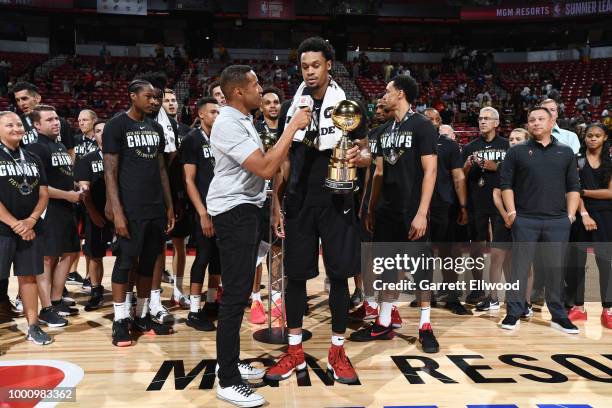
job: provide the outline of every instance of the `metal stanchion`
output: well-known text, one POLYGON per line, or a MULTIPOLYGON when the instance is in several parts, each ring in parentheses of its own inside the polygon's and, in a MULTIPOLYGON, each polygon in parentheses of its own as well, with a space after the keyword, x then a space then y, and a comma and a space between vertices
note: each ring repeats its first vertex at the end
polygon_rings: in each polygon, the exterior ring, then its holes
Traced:
MULTIPOLYGON (((271 224, 268 229, 270 246, 268 254, 268 261, 267 265, 268 269, 268 327, 257 331, 253 333, 253 338, 257 341, 268 344, 288 344, 288 333, 286 328, 285 301, 285 281, 283 255, 284 255, 284 240, 281 240, 281 250, 280 254, 274 255, 273 250, 274 244, 280 239, 273 233, 271 224), (280 290, 281 294, 281 302, 282 308, 280 317, 273 319, 272 314, 272 286, 278 282, 272 282, 272 267, 275 257, 280 257, 281 265, 280 290), (281 319, 280 327, 272 327, 273 323, 281 319)), ((308 330, 302 329, 302 341, 304 342, 308 340, 312 337, 312 333, 308 330)), ((272 222, 273 216, 273 203, 270 204, 270 222, 272 222)), ((267 192, 268 197, 271 197, 273 191, 269 190, 267 192)))

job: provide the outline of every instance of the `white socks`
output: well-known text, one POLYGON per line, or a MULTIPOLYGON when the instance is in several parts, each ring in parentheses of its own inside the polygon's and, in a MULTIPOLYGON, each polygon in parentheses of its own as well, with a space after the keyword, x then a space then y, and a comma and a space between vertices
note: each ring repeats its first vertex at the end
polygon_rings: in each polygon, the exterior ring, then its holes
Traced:
POLYGON ((173 297, 177 300, 181 299, 179 298, 184 294, 182 293, 183 287, 183 277, 179 277, 175 276, 174 279, 173 297))
POLYGON ((430 323, 430 315, 431 307, 421 307, 420 310, 420 318, 419 329, 421 329, 425 323, 430 323))
POLYGON ((392 303, 388 302, 381 302, 380 307, 380 309, 378 319, 378 324, 387 327, 391 324, 391 316, 393 305, 392 303))
POLYGON ((152 314, 156 314, 161 308, 161 291, 162 290, 158 289, 157 290, 153 290, 151 291, 149 307, 152 313, 152 314))
POLYGON ((199 295, 190 295, 190 312, 196 313, 198 312, 200 308, 201 296, 199 295))
POLYGON ((288 341, 289 345, 293 346, 298 345, 302 343, 302 334, 288 334, 288 341))
POLYGON ((261 296, 260 292, 253 292, 251 296, 251 300, 254 302, 255 301, 260 301, 261 303, 261 296))
POLYGON ((216 299, 217 293, 217 289, 215 288, 210 288, 207 290, 206 301, 208 303, 214 303, 216 299))
POLYGON ((147 298, 137 298, 136 311, 136 316, 140 318, 144 318, 146 317, 149 310, 149 299, 147 298))
POLYGON ((332 335, 331 337, 331 341, 334 346, 343 346, 344 342, 344 336, 340 336, 332 335))
POLYGON ((129 291, 131 292, 126 292, 126 297, 124 305, 125 307, 125 311, 127 315, 127 317, 133 317, 132 312, 132 301, 134 293, 134 292, 129 291))
POLYGON ((128 311, 125 305, 127 303, 117 303, 113 302, 114 314, 114 321, 118 321, 129 317, 128 311))
POLYGON ((378 304, 375 299, 375 297, 371 296, 373 297, 366 297, 365 299, 371 308, 378 309, 378 304))

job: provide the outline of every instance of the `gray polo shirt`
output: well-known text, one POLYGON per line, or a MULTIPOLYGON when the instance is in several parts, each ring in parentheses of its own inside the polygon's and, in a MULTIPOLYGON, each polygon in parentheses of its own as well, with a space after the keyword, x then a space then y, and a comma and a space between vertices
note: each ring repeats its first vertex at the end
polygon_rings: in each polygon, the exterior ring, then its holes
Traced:
POLYGON ((262 208, 266 197, 264 188, 265 180, 242 167, 242 163, 257 149, 264 151, 262 143, 253 124, 253 119, 251 115, 245 115, 238 110, 230 106, 223 107, 212 128, 211 137, 211 148, 215 161, 214 176, 211 182, 206 201, 208 213, 213 216, 226 212, 241 204, 252 204, 262 208))

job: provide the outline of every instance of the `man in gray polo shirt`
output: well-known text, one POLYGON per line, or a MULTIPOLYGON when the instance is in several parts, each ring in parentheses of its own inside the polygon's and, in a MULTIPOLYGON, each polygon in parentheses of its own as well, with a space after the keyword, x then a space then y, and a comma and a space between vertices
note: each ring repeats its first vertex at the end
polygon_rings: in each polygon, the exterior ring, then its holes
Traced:
POLYGON ((223 108, 213 126, 211 134, 211 149, 216 162, 213 177, 206 200, 208 212, 213 218, 213 224, 217 237, 221 263, 221 272, 224 289, 218 317, 217 342, 218 380, 217 397, 240 407, 258 406, 265 403, 263 396, 255 393, 243 380, 263 378, 265 371, 239 362, 240 342, 240 328, 245 308, 248 304, 255 272, 257 252, 263 229, 261 223, 262 209, 265 199, 264 185, 278 170, 288 153, 291 142, 296 131, 310 124, 311 112, 305 107, 294 116, 275 145, 265 153, 250 112, 260 106, 262 89, 255 74, 249 66, 235 65, 226 68, 220 76, 221 88, 226 98, 227 106, 223 108))

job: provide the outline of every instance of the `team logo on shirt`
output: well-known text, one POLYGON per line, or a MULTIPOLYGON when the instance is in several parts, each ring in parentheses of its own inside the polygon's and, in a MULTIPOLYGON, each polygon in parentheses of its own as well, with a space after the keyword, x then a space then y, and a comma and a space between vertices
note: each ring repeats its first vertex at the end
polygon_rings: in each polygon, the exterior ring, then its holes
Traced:
POLYGON ((506 150, 496 149, 491 149, 486 147, 485 150, 474 151, 475 156, 482 160, 487 160, 491 161, 500 162, 504 160, 506 154, 506 150))
POLYGON ((203 145, 202 146, 202 153, 204 158, 209 160, 213 166, 214 168, 215 163, 215 159, 213 155, 209 145, 205 144, 203 145))
POLYGON ((160 139, 159 135, 157 132, 150 130, 141 130, 137 131, 126 131, 126 139, 128 148, 133 148, 138 156, 147 159, 153 159, 157 158, 160 139))
POLYGON ((73 176, 72 165, 72 159, 66 152, 62 151, 56 152, 51 152, 51 163, 52 167, 58 167, 59 171, 66 175, 73 176))
POLYGON ((383 156, 388 163, 392 165, 396 163, 406 150, 412 148, 412 142, 413 132, 406 130, 395 131, 392 129, 389 131, 384 133, 381 137, 381 147, 383 156))
POLYGON ((38 139, 38 134, 36 130, 35 129, 31 129, 25 133, 21 141, 23 145, 27 145, 29 144, 36 143, 38 139))
POLYGON ((85 140, 84 142, 76 146, 74 150, 75 150, 75 154, 78 156, 83 156, 87 154, 96 150, 97 149, 97 145, 94 141, 90 140, 85 140))
POLYGON ((39 179, 40 175, 38 167, 35 163, 26 162, 21 167, 16 165, 13 161, 0 161, 0 177, 9 177, 8 182, 13 188, 19 189, 23 183, 23 176, 34 178, 36 179, 33 183, 29 184, 32 189, 39 184, 39 179))
POLYGON ((91 161, 91 168, 93 173, 103 173, 104 169, 102 160, 91 161))

